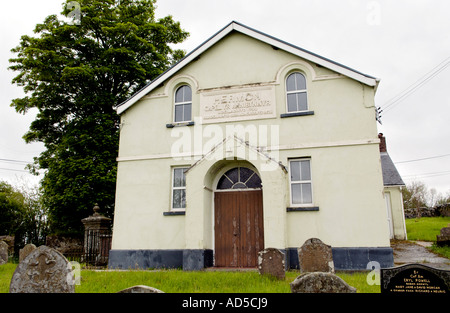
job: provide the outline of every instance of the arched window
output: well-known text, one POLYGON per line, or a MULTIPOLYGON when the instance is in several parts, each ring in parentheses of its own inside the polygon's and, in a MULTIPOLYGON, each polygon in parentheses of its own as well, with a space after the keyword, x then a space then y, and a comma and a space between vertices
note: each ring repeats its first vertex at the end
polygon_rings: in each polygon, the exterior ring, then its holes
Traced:
POLYGON ((232 189, 246 189, 250 188, 254 189, 262 187, 260 177, 252 170, 248 168, 244 167, 237 167, 227 171, 220 179, 217 186, 217 190, 232 189))
POLYGON ((174 122, 180 122, 191 121, 192 101, 192 92, 190 86, 184 85, 178 88, 175 93, 174 108, 174 122))
POLYGON ((294 72, 287 77, 286 83, 287 105, 287 112, 299 112, 308 110, 307 97, 306 79, 304 75, 298 72, 294 72))

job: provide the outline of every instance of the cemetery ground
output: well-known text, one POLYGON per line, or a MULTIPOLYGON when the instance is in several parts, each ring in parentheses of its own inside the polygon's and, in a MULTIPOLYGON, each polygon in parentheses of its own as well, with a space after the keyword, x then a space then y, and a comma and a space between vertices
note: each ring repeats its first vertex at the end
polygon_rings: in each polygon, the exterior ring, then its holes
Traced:
MULTIPOLYGON (((81 269, 81 275, 80 284, 75 286, 75 293, 114 293, 134 285, 145 285, 154 287, 167 293, 290 293, 290 284, 301 273, 298 271, 287 271, 284 281, 266 276, 262 276, 256 271, 217 271, 211 270, 201 271, 163 270, 103 270, 81 269)), ((415 245, 412 241, 435 241, 440 228, 447 226, 450 222, 450 217, 427 218, 423 217, 418 219, 408 219, 406 224, 409 240, 404 243, 415 245)), ((380 286, 376 284, 369 285, 367 281, 369 271, 362 271, 358 272, 336 272, 336 274, 351 286, 355 287, 358 293, 380 293, 380 286)), ((18 264, 8 263, 0 266, 0 293, 8 293, 11 279, 18 264)), ((434 251, 442 257, 446 257, 449 263, 450 247, 446 246, 434 251)), ((411 260, 412 263, 418 260, 411 260)))

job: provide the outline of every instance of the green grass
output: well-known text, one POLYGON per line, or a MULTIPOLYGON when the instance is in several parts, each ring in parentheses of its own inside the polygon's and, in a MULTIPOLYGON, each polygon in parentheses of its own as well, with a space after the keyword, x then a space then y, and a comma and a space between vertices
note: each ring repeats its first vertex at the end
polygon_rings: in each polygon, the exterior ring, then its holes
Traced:
MULTIPOLYGON (((441 228, 446 227, 450 222, 450 217, 420 217, 422 218, 410 219, 406 219, 405 223, 406 225, 408 240, 414 240, 436 242, 436 236, 440 234, 441 228)), ((434 243, 429 249, 433 252, 450 259, 450 246, 439 247, 434 243)))
MULTIPOLYGON (((76 286, 76 293, 115 293, 126 288, 136 285, 145 285, 154 287, 168 293, 290 293, 290 284, 300 273, 296 271, 287 271, 285 280, 280 281, 270 277, 262 276, 256 272, 230 272, 198 271, 190 272, 179 270, 146 271, 142 270, 118 271, 105 271, 81 270, 81 284, 76 286)), ((356 288, 359 293, 380 293, 380 285, 369 285, 366 280, 368 272, 361 272, 347 273, 340 272, 336 274, 350 285, 356 288)), ((0 265, 0 292, 5 293, 9 292, 9 283, 17 264, 0 265)))
MULTIPOLYGON (((114 293, 126 288, 136 285, 145 285, 154 287, 168 293, 290 293, 290 283, 300 274, 296 271, 287 271, 285 280, 280 281, 266 276, 262 276, 256 272, 219 272, 200 271, 188 272, 180 270, 146 271, 94 271, 84 270, 81 274, 81 284, 75 288, 77 293, 114 293)), ((361 272, 359 273, 338 273, 339 276, 353 286, 360 292, 365 293, 375 293, 380 292, 380 287, 376 285, 371 286, 366 283, 367 272, 361 272)))
POLYGON ((410 219, 406 219, 405 223, 408 237, 408 241, 409 240, 436 241, 436 235, 439 235, 441 228, 446 227, 450 222, 450 217, 421 217, 423 218, 410 219))
POLYGON ((9 287, 11 279, 17 266, 17 264, 9 263, 5 263, 7 264, 0 265, 0 293, 8 293, 9 291, 9 287))

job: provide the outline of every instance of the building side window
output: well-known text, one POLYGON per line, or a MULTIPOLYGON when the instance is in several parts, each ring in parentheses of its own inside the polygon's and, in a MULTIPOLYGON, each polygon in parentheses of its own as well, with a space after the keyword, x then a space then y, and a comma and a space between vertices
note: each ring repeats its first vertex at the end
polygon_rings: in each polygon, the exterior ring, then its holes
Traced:
POLYGON ((192 117, 191 118, 192 106, 192 93, 191 88, 187 85, 183 85, 178 88, 175 93, 174 106, 174 122, 182 122, 191 121, 192 117))
POLYGON ((186 207, 186 181, 185 172, 188 168, 183 168, 173 168, 172 177, 172 210, 184 210, 186 207))
POLYGON ((287 113, 300 112, 307 111, 308 109, 307 95, 306 80, 305 76, 298 72, 296 72, 289 75, 286 80, 286 85, 287 107, 287 113))
POLYGON ((289 161, 290 179, 291 205, 295 206, 304 205, 312 205, 312 187, 311 164, 311 159, 297 159, 289 161))

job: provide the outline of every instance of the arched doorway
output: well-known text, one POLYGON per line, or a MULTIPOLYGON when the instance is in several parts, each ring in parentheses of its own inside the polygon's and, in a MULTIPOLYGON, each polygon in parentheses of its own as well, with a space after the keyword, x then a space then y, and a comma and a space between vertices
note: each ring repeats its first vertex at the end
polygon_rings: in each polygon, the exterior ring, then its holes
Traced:
POLYGON ((235 167, 224 173, 218 181, 216 190, 214 194, 214 212, 215 252, 214 256, 215 260, 215 266, 220 267, 257 267, 258 252, 264 248, 263 208, 261 179, 256 172, 249 168, 245 167, 235 167))

